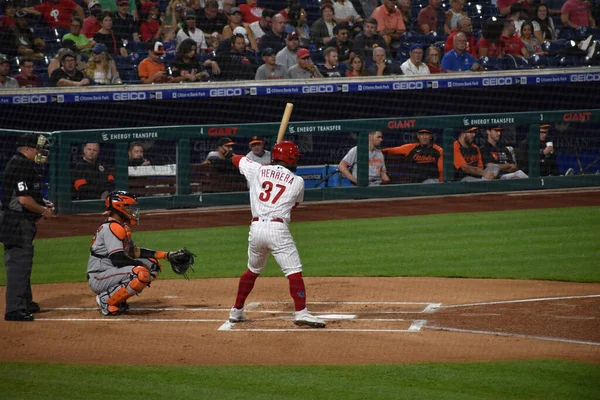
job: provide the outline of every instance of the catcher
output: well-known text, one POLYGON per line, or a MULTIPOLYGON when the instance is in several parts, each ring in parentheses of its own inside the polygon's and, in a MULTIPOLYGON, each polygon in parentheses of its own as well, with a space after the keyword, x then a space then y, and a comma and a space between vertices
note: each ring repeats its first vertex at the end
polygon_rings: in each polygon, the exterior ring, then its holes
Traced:
POLYGON ((169 261, 174 272, 187 278, 186 272, 194 263, 194 255, 185 248, 172 252, 158 251, 137 247, 131 237, 130 227, 139 224, 139 209, 132 207, 138 203, 135 195, 122 191, 114 191, 105 199, 106 209, 103 215, 108 215, 107 219, 100 225, 92 240, 87 269, 87 280, 92 291, 97 294, 96 301, 103 315, 108 316, 118 315, 128 310, 129 306, 126 302, 129 298, 142 292, 155 279, 163 269, 158 259, 165 259, 169 261))

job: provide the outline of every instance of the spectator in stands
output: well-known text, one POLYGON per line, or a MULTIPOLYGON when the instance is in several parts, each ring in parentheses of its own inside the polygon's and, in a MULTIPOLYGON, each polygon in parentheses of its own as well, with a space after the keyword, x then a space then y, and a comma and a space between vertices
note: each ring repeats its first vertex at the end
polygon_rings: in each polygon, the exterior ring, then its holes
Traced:
POLYGON ((64 28, 68 29, 72 18, 76 13, 82 20, 84 17, 83 9, 76 3, 70 0, 46 0, 46 1, 34 7, 28 7, 20 9, 28 14, 42 17, 51 28, 64 28))
POLYGON ((129 160, 129 166, 147 166, 151 164, 150 160, 149 160, 144 157, 144 148, 141 142, 133 142, 129 144, 128 156, 129 160))
POLYGON ((300 45, 298 34, 295 32, 291 32, 287 35, 286 42, 286 47, 277 53, 276 58, 276 63, 282 66, 287 72, 292 66, 296 64, 297 53, 300 45))
POLYGON ((111 12, 106 11, 101 13, 101 27, 94 35, 94 41, 97 43, 103 43, 107 48, 107 52, 111 55, 119 55, 125 57, 128 55, 127 51, 121 38, 116 36, 112 30, 113 25, 111 12))
POLYGON ((98 143, 85 143, 82 148, 82 158, 76 164, 72 172, 73 187, 72 194, 72 199, 77 200, 105 199, 110 192, 114 190, 115 182, 113 175, 109 173, 107 168, 99 162, 100 147, 98 143))
POLYGON ((511 6, 517 4, 522 6, 524 12, 526 17, 529 15, 533 1, 529 0, 497 0, 497 6, 501 16, 508 16, 511 12, 511 6))
POLYGON ((207 0, 204 7, 197 15, 197 28, 201 29, 205 34, 205 36, 210 36, 214 34, 221 35, 225 26, 228 24, 228 20, 226 16, 218 10, 218 0, 207 0))
POLYGON ((231 50, 217 54, 214 61, 209 61, 214 72, 216 69, 217 80, 223 81, 246 80, 253 80, 256 74, 258 68, 258 64, 254 58, 250 55, 246 49, 245 39, 243 35, 239 34, 235 34, 231 39, 231 50))
POLYGON ((596 23, 592 15, 591 10, 590 3, 584 0, 567 0, 561 8, 561 20, 564 25, 572 29, 578 29, 584 27, 596 28, 596 23))
POLYGON ((457 29, 457 25, 461 18, 468 18, 468 14, 464 10, 465 0, 450 0, 450 9, 446 13, 446 24, 450 31, 457 29))
POLYGON ((267 165, 271 164, 272 156, 270 151, 265 150, 265 141, 261 138, 257 136, 253 136, 249 144, 250 152, 246 153, 246 157, 253 161, 263 165, 267 165))
POLYGON ((287 70, 283 66, 276 63, 276 55, 273 49, 269 48, 265 48, 261 53, 263 64, 257 70, 255 76, 255 80, 274 80, 285 79, 287 74, 287 70))
POLYGON ((262 13, 261 19, 250 24, 249 23, 249 27, 257 41, 267 32, 271 30, 272 20, 275 14, 272 9, 264 9, 262 13))
POLYGON ((446 17, 444 11, 441 7, 441 0, 429 0, 429 5, 421 10, 418 15, 418 24, 421 33, 426 34, 433 32, 440 36, 450 33, 446 24, 446 17))
POLYGON ((19 89, 19 84, 17 80, 9 76, 10 72, 10 61, 5 55, 0 55, 0 89, 19 89))
POLYGON ((26 58, 21 58, 19 64, 20 74, 14 76, 18 83, 20 88, 28 88, 41 87, 42 85, 40 79, 34 72, 34 64, 32 59, 26 58))
POLYGON ((373 59, 374 63, 369 70, 370 75, 375 76, 400 75, 402 75, 402 71, 399 65, 392 62, 388 62, 386 59, 386 53, 384 48, 378 47, 373 50, 373 59))
MULTIPOLYGON (((328 2, 323 2, 320 7, 320 13, 321 17, 312 24, 310 38, 316 48, 321 48, 325 45, 329 45, 328 42, 333 38, 335 34, 334 30, 337 23, 334 18, 334 8, 332 4, 328 2)), ((348 24, 345 24, 346 29, 350 30, 348 24)))
POLYGON ((354 6, 351 0, 333 0, 334 14, 334 18, 337 23, 347 23, 350 28, 356 33, 360 32, 360 24, 363 23, 363 18, 359 15, 354 6))
POLYGON ((546 4, 542 3, 537 6, 534 13, 535 15, 531 22, 532 22, 535 37, 540 43, 544 43, 544 41, 549 41, 556 40, 557 36, 556 31, 553 20, 549 15, 549 10, 546 4))
POLYGON ((471 181, 483 179, 489 180, 494 179, 494 171, 485 169, 484 167, 479 147, 473 142, 478 129, 478 127, 472 127, 460 132, 458 139, 454 143, 454 163, 455 171, 454 175, 455 181, 471 181))
MULTIPOLYGON (((287 22, 289 15, 289 11, 291 7, 297 4, 299 4, 299 0, 286 0, 286 7, 278 12, 281 14, 287 22)), ((325 0, 329 2, 331 1, 329 0, 325 0)))
MULTIPOLYGON (((368 186, 374 186, 384 184, 390 182, 385 165, 383 153, 379 149, 382 143, 382 132, 378 131, 369 132, 369 159, 368 186)), ((357 145, 346 154, 338 166, 339 172, 347 179, 357 186, 358 183, 357 167, 358 161, 358 156, 357 145)))
POLYGON ((83 20, 83 26, 81 32, 83 34, 89 39, 93 38, 96 32, 100 30, 102 23, 102 8, 98 1, 94 0, 90 0, 88 3, 89 16, 83 20))
POLYGON ((76 67, 77 63, 76 55, 71 50, 66 50, 62 55, 60 59, 61 67, 54 70, 50 77, 51 86, 63 87, 66 86, 87 86, 91 83, 89 79, 85 77, 83 73, 76 67))
POLYGON ((501 134, 504 129, 502 126, 495 126, 486 129, 487 139, 482 145, 480 149, 482 159, 484 167, 488 170, 495 171, 495 177, 503 180, 512 179, 523 179, 528 177, 524 172, 518 169, 515 159, 510 149, 500 143, 501 134))
POLYGON ((470 18, 466 17, 461 17, 457 23, 456 29, 449 35, 446 41, 445 46, 445 51, 446 53, 452 50, 454 38, 457 33, 461 32, 465 34, 467 38, 467 44, 466 51, 477 59, 478 55, 477 47, 474 35, 472 33, 472 22, 470 18))
MULTIPOLYGON (((247 29, 243 27, 239 26, 233 30, 233 35, 242 35, 244 38, 246 51, 250 51, 255 52, 257 48, 256 42, 253 38, 251 43, 247 29)), ((231 48, 231 36, 221 40, 215 52, 216 54, 220 54, 220 53, 229 51, 231 48)))
POLYGON ((197 45, 198 53, 205 53, 207 49, 207 45, 204 33, 196 27, 196 13, 192 10, 187 10, 184 15, 185 21, 185 27, 179 30, 176 37, 177 42, 178 46, 186 39, 190 38, 194 40, 197 45))
POLYGON ((239 9, 241 10, 243 22, 249 24, 254 22, 260 20, 262 15, 263 7, 259 7, 257 4, 257 0, 246 0, 246 4, 240 4, 239 9))
POLYGON ((3 13, 0 17, 0 29, 10 28, 16 24, 16 11, 17 13, 16 5, 11 1, 9 1, 4 3, 3 13))
POLYGON ((45 48, 45 44, 44 40, 34 35, 33 31, 29 26, 26 16, 23 12, 16 12, 16 24, 11 27, 12 32, 18 55, 35 59, 44 57, 45 48))
POLYGON ((163 45, 165 51, 165 55, 175 55, 177 50, 177 42, 175 38, 175 28, 169 25, 162 25, 158 33, 158 39, 163 45))
POLYGON ((223 137, 218 140, 217 145, 216 151, 211 151, 207 156, 206 160, 203 161, 202 164, 214 164, 220 161, 228 161, 232 158, 233 154, 233 147, 232 147, 235 143, 228 137, 223 137))
POLYGON ((242 22, 241 15, 241 11, 236 7, 230 9, 229 24, 224 27, 222 36, 221 47, 225 46, 226 51, 230 48, 232 42, 225 42, 225 40, 230 38, 236 34, 243 34, 245 39, 247 50, 254 51, 258 51, 258 44, 249 26, 249 24, 242 22))
POLYGON ((525 20, 526 15, 521 4, 518 3, 511 6, 511 10, 507 17, 509 19, 514 22, 515 29, 515 33, 518 37, 520 35, 521 27, 525 20))
POLYGON ((327 43, 327 47, 332 47, 336 49, 338 53, 338 62, 348 63, 351 57, 355 55, 353 51, 354 45, 353 41, 349 39, 349 27, 344 23, 334 26, 334 38, 327 43))
POLYGON ((411 4, 410 0, 399 0, 398 5, 399 9, 402 14, 402 16, 406 31, 416 31, 415 21, 412 16, 411 9, 411 4))
POLYGON ((69 39, 67 39, 62 42, 61 47, 54 58, 50 62, 48 66, 48 76, 50 77, 55 70, 61 67, 61 61, 63 56, 65 52, 69 51, 75 54, 76 60, 76 68, 82 72, 86 67, 86 62, 82 61, 76 43, 69 39))
POLYGON ((511 55, 513 56, 529 58, 530 54, 526 47, 520 39, 515 33, 515 28, 514 21, 508 19, 504 21, 504 27, 500 39, 505 55, 511 55))
POLYGON ((533 25, 529 21, 521 25, 521 33, 520 37, 528 52, 532 55, 546 55, 547 53, 542 49, 542 45, 533 35, 533 25))
POLYGON ((434 183, 443 182, 443 149, 439 146, 433 143, 433 132, 424 129, 417 132, 417 142, 406 144, 398 147, 382 149, 382 154, 397 155, 401 155, 405 156, 410 167, 410 183, 434 183))
POLYGON ((370 75, 365 65, 363 60, 358 55, 354 55, 354 56, 350 58, 349 67, 345 77, 353 77, 368 76, 370 75))
POLYGON ((422 45, 418 44, 413 44, 410 48, 410 58, 403 63, 400 67, 404 75, 429 75, 430 73, 428 66, 422 62, 423 56, 423 49, 422 45))
MULTIPOLYGON (((119 11, 118 0, 97 0, 100 4, 102 11, 110 11, 114 14, 119 11)), ((127 12, 133 16, 136 21, 140 21, 140 14, 137 9, 136 0, 128 0, 128 5, 127 12)), ((138 2, 142 7, 150 1, 145 0, 141 2, 138 2)), ((147 14, 147 10, 142 10, 144 14, 147 14)))
POLYGON ((62 37, 62 41, 68 40, 72 40, 77 46, 78 51, 81 53, 89 53, 91 48, 96 44, 92 39, 91 41, 83 34, 81 32, 83 21, 77 15, 71 20, 70 27, 70 32, 62 37))
POLYGON ((128 0, 117 0, 117 11, 113 15, 113 29, 115 36, 119 37, 129 42, 133 41, 138 42, 142 39, 138 28, 138 24, 134 16, 129 11, 130 5, 128 0))
POLYGON ((491 59, 502 59, 504 56, 504 52, 503 43, 501 42, 500 37, 504 28, 504 21, 488 21, 484 26, 482 30, 482 36, 477 43, 478 54, 479 58, 483 57, 487 57, 491 59))
POLYGON ((88 62, 87 68, 84 71, 84 75, 97 85, 105 85, 122 84, 119 74, 117 70, 115 61, 109 56, 105 44, 99 43, 92 48, 92 54, 88 62))
POLYGON ((444 55, 441 62, 442 67, 448 72, 473 71, 477 71, 481 70, 481 66, 473 56, 466 51, 467 42, 467 38, 464 33, 460 32, 454 36, 453 42, 454 46, 452 50, 444 55))
POLYGON ((221 7, 220 7, 222 11, 225 16, 229 15, 230 9, 236 6, 236 1, 234 0, 221 0, 220 3, 221 7))
POLYGON ((271 48, 277 52, 281 50, 286 46, 285 35, 285 21, 284 17, 277 13, 272 20, 272 30, 265 33, 265 35, 261 37, 259 41, 258 46, 259 52, 267 48, 271 48))
POLYGON ((323 77, 332 78, 343 77, 344 75, 340 68, 338 64, 338 55, 337 50, 333 47, 328 47, 323 51, 325 63, 318 66, 319 71, 323 77))
MULTIPOLYGON (((140 26, 140 31, 141 39, 144 43, 152 39, 156 39, 161 26, 160 13, 157 3, 144 3, 150 6, 144 7, 144 11, 147 8, 148 12, 141 13, 144 19, 140 26)), ((191 12, 193 16, 195 22, 195 14, 192 10, 191 12)))
MULTIPOLYGON (((540 127, 539 146, 532 151, 538 151, 540 163, 540 176, 559 176, 560 174, 558 170, 556 156, 554 147, 548 136, 551 125, 549 124, 541 124, 540 127)), ((529 173, 529 143, 527 138, 521 142, 517 151, 518 166, 526 173, 529 173)))
POLYGON ((553 16, 560 16, 561 14, 561 9, 564 4, 567 0, 545 0, 543 4, 547 4, 549 14, 553 16))
POLYGON ((196 42, 192 39, 187 38, 177 47, 177 56, 176 60, 173 64, 173 71, 174 83, 183 82, 193 82, 205 80, 209 78, 209 73, 204 70, 198 59, 196 42))
POLYGON ((441 65, 442 52, 441 52, 440 48, 434 45, 430 45, 427 49, 425 57, 426 59, 426 64, 431 74, 445 73, 446 71, 441 65))
POLYGON ((298 50, 296 60, 297 63, 288 69, 287 74, 290 79, 304 79, 321 78, 323 77, 316 66, 313 63, 311 59, 310 53, 306 48, 302 48, 298 50))
POLYGON ((311 43, 310 34, 310 29, 306 22, 307 22, 307 14, 305 10, 298 3, 290 8, 290 12, 288 18, 288 22, 285 28, 286 33, 296 32, 298 36, 300 41, 300 46, 308 49, 311 43))
POLYGON ((391 58, 391 54, 384 38, 377 33, 377 21, 373 18, 369 18, 364 21, 363 28, 363 32, 359 33, 354 39, 354 53, 360 56, 364 60, 373 58, 373 48, 380 47, 385 49, 386 55, 391 58))
POLYGON ((172 26, 178 28, 176 29, 182 28, 185 24, 184 18, 184 14, 186 10, 186 6, 182 0, 171 0, 167 8, 165 18, 168 23, 172 26))
POLYGON ((167 74, 166 67, 164 63, 160 61, 160 57, 164 54, 164 47, 162 43, 152 39, 147 45, 148 51, 148 55, 138 66, 138 75, 142 83, 146 84, 159 83, 167 83, 173 81, 173 77, 167 74))
POLYGON ((399 47, 400 41, 400 37, 406 30, 402 14, 396 7, 397 0, 383 0, 382 5, 376 8, 372 13, 371 17, 377 20, 377 32, 383 37, 387 44, 393 48, 399 47))

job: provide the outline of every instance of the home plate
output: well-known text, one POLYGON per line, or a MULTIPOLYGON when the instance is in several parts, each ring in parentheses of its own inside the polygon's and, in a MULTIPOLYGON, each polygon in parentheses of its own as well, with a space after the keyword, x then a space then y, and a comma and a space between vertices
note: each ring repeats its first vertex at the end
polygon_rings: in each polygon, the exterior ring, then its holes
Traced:
POLYGON ((350 319, 354 319, 358 316, 355 315, 349 314, 325 314, 321 315, 316 315, 316 317, 327 320, 339 320, 350 319))

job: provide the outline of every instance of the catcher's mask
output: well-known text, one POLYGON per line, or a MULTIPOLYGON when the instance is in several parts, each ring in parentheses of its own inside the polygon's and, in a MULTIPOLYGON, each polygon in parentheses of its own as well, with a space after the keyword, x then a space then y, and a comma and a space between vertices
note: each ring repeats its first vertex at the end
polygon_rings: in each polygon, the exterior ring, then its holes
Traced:
POLYGON ((273 146, 272 151, 272 161, 282 161, 286 163, 291 166, 296 165, 297 160, 297 156, 303 156, 299 151, 298 147, 295 143, 288 141, 283 141, 273 146))
POLYGON ((47 163, 49 154, 49 147, 50 147, 48 139, 44 136, 33 133, 29 133, 20 137, 17 141, 17 147, 28 147, 36 149, 36 154, 34 160, 35 164, 43 164, 47 163))
POLYGON ((139 208, 132 208, 133 205, 137 204, 137 200, 136 196, 124 191, 114 191, 105 199, 106 210, 103 215, 106 215, 112 213, 119 215, 129 226, 134 226, 139 224, 139 208))

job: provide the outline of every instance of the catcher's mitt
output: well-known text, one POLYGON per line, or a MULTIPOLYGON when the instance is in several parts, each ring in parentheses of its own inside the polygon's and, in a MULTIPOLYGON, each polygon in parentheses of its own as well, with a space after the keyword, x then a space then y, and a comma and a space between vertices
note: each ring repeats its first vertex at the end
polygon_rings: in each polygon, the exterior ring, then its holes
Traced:
POLYGON ((179 275, 183 275, 187 279, 189 279, 187 275, 188 268, 194 271, 192 267, 195 261, 195 255, 185 248, 183 248, 178 250, 167 253, 167 259, 170 263, 173 271, 179 275))

